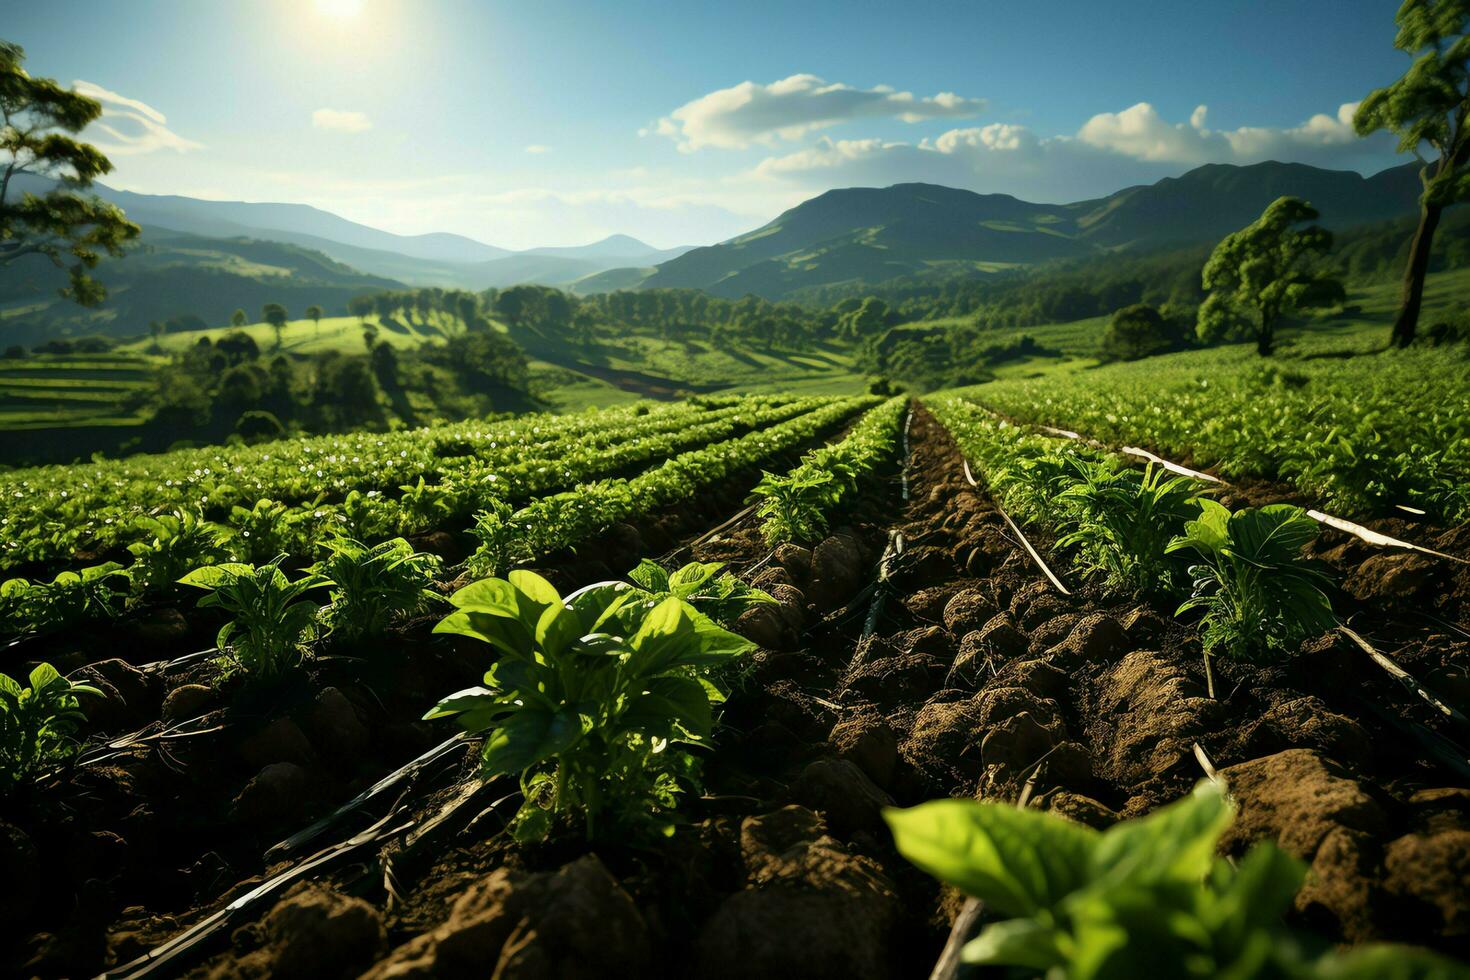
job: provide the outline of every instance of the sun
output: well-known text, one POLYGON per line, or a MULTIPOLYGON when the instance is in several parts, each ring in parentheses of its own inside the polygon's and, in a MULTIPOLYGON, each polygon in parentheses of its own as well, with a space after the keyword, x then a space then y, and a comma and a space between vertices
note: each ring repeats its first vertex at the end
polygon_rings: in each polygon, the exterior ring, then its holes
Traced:
POLYGON ((315 7, 321 13, 336 17, 345 18, 355 17, 362 10, 363 0, 314 0, 315 7))

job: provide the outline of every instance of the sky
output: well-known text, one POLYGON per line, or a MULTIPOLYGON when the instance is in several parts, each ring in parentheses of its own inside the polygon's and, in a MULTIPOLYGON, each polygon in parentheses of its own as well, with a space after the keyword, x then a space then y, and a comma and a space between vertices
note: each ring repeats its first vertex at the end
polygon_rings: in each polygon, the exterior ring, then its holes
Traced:
POLYGON ((1392 46, 1396 0, 1109 0, 966 0, 959 2, 608 0, 51 0, 7 6, 0 35, 25 47, 29 72, 56 78, 104 101, 105 115, 83 135, 109 153, 117 169, 104 181, 123 190, 218 199, 306 203, 394 233, 454 232, 507 248, 584 244, 620 232, 661 247, 710 243, 747 231, 829 188, 925 181, 1049 202, 1083 200, 1215 162, 1245 164, 1276 158, 1371 174, 1401 161, 1389 136, 1357 138, 1350 124, 1352 108, 1366 93, 1395 79, 1410 61, 1392 46))

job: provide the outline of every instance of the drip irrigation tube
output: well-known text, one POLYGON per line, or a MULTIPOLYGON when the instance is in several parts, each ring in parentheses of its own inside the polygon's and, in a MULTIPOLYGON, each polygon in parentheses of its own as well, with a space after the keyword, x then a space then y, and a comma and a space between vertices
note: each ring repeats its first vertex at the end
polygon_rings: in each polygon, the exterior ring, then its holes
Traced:
MULTIPOLYGON (((1018 526, 1006 512, 998 501, 993 500, 997 510, 1035 563, 1054 587, 1063 595, 1071 596, 1071 593, 1049 567, 1018 526)), ((964 476, 972 487, 978 487, 967 460, 963 460, 964 476)))

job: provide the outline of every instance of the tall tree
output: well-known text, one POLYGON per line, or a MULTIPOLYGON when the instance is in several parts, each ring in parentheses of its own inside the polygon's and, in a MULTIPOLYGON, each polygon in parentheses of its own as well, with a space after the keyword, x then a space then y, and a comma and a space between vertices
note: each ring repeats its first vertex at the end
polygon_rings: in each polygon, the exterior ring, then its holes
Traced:
POLYGON ((237 308, 231 316, 230 322, 233 327, 240 328, 248 324, 248 316, 242 308, 237 308))
POLYGON ((96 148, 71 137, 101 115, 101 103, 61 86, 53 79, 31 77, 23 67, 24 50, 17 45, 0 39, 0 192, 0 268, 31 254, 43 256, 68 273, 68 285, 60 290, 61 295, 82 305, 96 305, 106 298, 106 289, 89 275, 104 254, 121 257, 126 243, 140 236, 140 227, 126 219, 121 209, 93 195, 79 193, 113 168, 108 158, 96 148), (21 192, 15 178, 26 174, 56 182, 46 193, 21 192))
POLYGON ((152 350, 156 353, 161 350, 161 338, 167 330, 167 325, 164 321, 154 320, 149 323, 148 328, 153 341, 152 346, 152 350))
POLYGON ((270 325, 275 335, 275 350, 281 350, 283 343, 283 331, 288 319, 288 312, 281 304, 269 303, 263 307, 262 314, 263 321, 270 325))
POLYGON ((305 316, 314 322, 314 332, 319 336, 320 326, 320 322, 324 312, 322 308, 318 305, 313 304, 305 308, 305 316))
POLYGON ((1341 287, 1319 270, 1317 260, 1331 248, 1332 234, 1316 225, 1296 227, 1319 218, 1318 212, 1300 198, 1282 197, 1270 204, 1256 222, 1225 237, 1216 247, 1203 269, 1202 284, 1208 295, 1199 311, 1197 335, 1206 342, 1254 338, 1260 355, 1270 355, 1274 349, 1276 328, 1282 316, 1342 295, 1341 287))
POLYGON ((1412 242, 1404 274, 1401 306, 1392 331, 1393 343, 1406 347, 1415 337, 1434 234, 1443 209, 1470 196, 1470 148, 1470 38, 1470 0, 1405 0, 1398 10, 1395 46, 1416 58, 1406 73, 1391 85, 1373 91, 1360 103, 1353 120, 1357 133, 1364 136, 1385 128, 1399 135, 1399 152, 1413 152, 1424 164, 1420 174, 1423 185, 1420 220, 1412 242), (1437 156, 1425 161, 1421 151, 1426 143, 1437 156))

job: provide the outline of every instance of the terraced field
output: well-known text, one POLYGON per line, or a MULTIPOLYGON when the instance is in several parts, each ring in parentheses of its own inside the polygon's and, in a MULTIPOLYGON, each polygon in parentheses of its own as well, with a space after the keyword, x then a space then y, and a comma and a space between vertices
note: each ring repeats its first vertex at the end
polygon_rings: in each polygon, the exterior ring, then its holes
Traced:
POLYGON ((36 354, 21 358, 0 359, 0 430, 82 425, 139 425, 143 419, 128 407, 128 399, 146 390, 158 359, 139 354, 107 353, 103 354, 52 355, 36 354))
MULTIPOLYGON (((0 813, 10 864, 37 885, 7 906, 4 972, 22 975, 197 976, 926 976, 958 959, 1068 970, 1103 947, 1114 975, 1239 975, 1456 976, 1469 953, 1470 767, 1465 756, 1470 535, 1455 509, 1342 511, 1279 468, 1241 480, 1124 453, 1101 424, 1085 439, 1021 421, 1024 389, 999 384, 922 400, 780 395, 706 398, 396 433, 202 450, 0 475, 0 623, 11 638, 4 671, 58 700, 40 751, 5 755, 0 813)), ((1356 411, 1358 390, 1350 380, 1318 386, 1317 416, 1356 411)), ((1107 419, 1104 386, 1069 394, 1088 419, 1107 419)), ((1455 482, 1451 462, 1402 474, 1412 487, 1455 482)), ((1403 433, 1423 424, 1386 396, 1380 409, 1403 433)))

